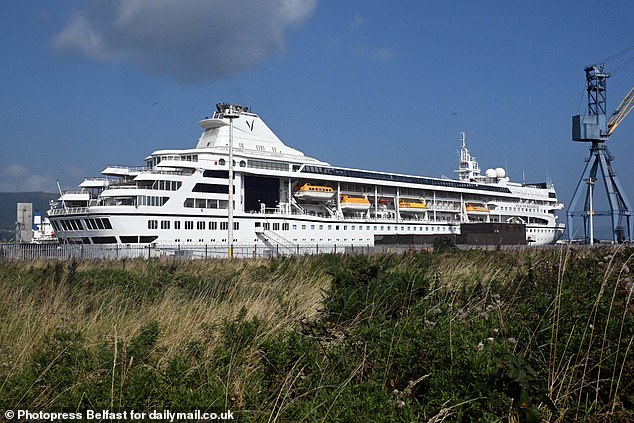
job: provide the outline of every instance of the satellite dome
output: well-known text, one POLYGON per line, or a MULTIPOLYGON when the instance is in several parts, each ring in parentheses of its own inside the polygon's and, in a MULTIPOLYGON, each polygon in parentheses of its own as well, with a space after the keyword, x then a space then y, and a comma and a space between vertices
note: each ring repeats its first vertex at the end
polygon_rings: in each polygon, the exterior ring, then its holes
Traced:
POLYGON ((497 173, 495 169, 490 168, 485 171, 485 176, 488 178, 495 178, 497 175, 497 173))
POLYGON ((506 176, 506 172, 504 168, 500 167, 499 167, 495 169, 496 175, 499 178, 503 178, 506 176))

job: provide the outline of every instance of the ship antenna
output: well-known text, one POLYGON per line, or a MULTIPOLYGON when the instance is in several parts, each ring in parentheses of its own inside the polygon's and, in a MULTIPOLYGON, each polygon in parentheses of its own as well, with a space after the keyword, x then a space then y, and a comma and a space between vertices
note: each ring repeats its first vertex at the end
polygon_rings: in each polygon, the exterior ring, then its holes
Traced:
POLYGON ((59 180, 56 180, 56 182, 62 203, 62 207, 66 210, 66 206, 63 198, 63 194, 59 183, 59 180))

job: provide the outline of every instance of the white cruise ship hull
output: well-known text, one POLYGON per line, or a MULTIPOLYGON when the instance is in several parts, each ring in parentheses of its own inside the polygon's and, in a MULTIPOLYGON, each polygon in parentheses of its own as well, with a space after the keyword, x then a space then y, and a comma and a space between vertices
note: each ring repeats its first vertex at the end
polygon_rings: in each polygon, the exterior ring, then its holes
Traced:
POLYGON ((503 177, 493 179, 471 174, 452 180, 333 167, 284 145, 258 116, 244 108, 233 118, 234 142, 231 153, 228 147, 230 124, 226 108, 241 106, 219 105, 214 115, 199 122, 204 131, 194 149, 156 151, 146 158, 145 168, 106 167, 98 184, 86 182, 81 189, 64 193, 48 214, 60 242, 89 244, 206 245, 245 245, 281 248, 290 251, 301 245, 318 245, 323 252, 346 246, 374 246, 380 239, 409 240, 417 244, 431 243, 440 236, 460 236, 463 224, 519 224, 525 232, 524 244, 539 245, 553 243, 562 235, 564 227, 557 223, 555 212, 564 206, 558 202, 553 186, 545 184, 516 184, 503 177), (336 193, 293 192, 292 187, 302 182, 332 186, 336 193), (398 204, 401 196, 423 198, 428 208, 390 208, 389 204, 398 204), (465 199, 489 204, 490 212, 481 214, 467 213, 465 199), (367 198, 371 204, 344 203, 338 194, 367 198), (229 195, 229 156, 233 157, 233 196, 229 195), (232 201, 233 229, 230 240, 229 221, 230 196, 232 201))

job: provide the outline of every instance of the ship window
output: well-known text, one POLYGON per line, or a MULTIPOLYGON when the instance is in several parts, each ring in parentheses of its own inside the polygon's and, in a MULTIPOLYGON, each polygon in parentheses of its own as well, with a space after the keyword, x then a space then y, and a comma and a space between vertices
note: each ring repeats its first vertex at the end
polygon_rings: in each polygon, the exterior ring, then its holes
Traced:
POLYGON ((170 221, 161 221, 161 229, 170 229, 170 221))
POLYGON ((193 228, 193 221, 185 221, 184 226, 185 229, 188 230, 192 230, 193 228))
POLYGON ((297 230, 297 225, 295 224, 293 224, 292 228, 294 229, 292 230, 297 230))
POLYGON ((224 221, 222 222, 220 222, 220 230, 227 230, 228 228, 228 222, 224 221))
POLYGON ((214 170, 205 170, 203 173, 203 177, 215 178, 224 179, 228 179, 228 171, 214 170))
POLYGON ((175 221, 174 224, 174 228, 178 230, 181 228, 181 222, 179 221, 175 221))
MULTIPOLYGON (((208 184, 201 183, 197 183, 194 187, 192 191, 194 192, 213 193, 228 194, 229 190, 228 185, 208 184)), ((235 194, 235 185, 233 191, 235 194)))
POLYGON ((280 224, 278 223, 273 223, 273 230, 279 230, 280 228, 280 224))
POLYGON ((315 225, 313 224, 311 224, 310 229, 313 230, 315 229, 315 225))
POLYGON ((304 230, 306 229, 306 225, 301 225, 301 229, 304 230))
POLYGON ((234 230, 239 230, 239 222, 234 222, 234 230))
POLYGON ((204 199, 195 199, 195 207, 198 208, 206 208, 206 200, 204 199))
POLYGON ((140 236, 139 242, 142 243, 150 243, 154 241, 159 237, 157 236, 140 236))
MULTIPOLYGON (((148 229, 157 229, 158 227, 158 221, 156 220, 148 220, 148 229)), ((99 223, 99 220, 98 221, 99 223)))
POLYGON ((112 236, 105 236, 103 237, 92 237, 91 239, 93 244, 115 244, 118 242, 117 241, 116 237, 112 236))
POLYGON ((218 162, 218 163, 220 166, 224 166, 226 163, 225 159, 220 159, 218 162))
POLYGON ((210 222, 209 229, 212 230, 216 230, 217 228, 217 222, 213 221, 215 222, 210 222))
POLYGON ((289 223, 283 223, 282 226, 282 230, 289 230, 289 223))
POLYGON ((138 243, 139 236, 121 236, 120 239, 122 243, 127 244, 134 243, 138 243))
POLYGON ((112 227, 108 218, 104 218, 102 219, 105 229, 112 229, 112 227))
POLYGON ((319 230, 323 230, 323 225, 319 225, 319 230))
POLYGON ((197 224, 197 229, 199 230, 203 230, 205 229, 206 223, 203 221, 198 221, 197 224))
POLYGON ((332 230, 332 225, 328 225, 327 229, 330 230, 332 230))

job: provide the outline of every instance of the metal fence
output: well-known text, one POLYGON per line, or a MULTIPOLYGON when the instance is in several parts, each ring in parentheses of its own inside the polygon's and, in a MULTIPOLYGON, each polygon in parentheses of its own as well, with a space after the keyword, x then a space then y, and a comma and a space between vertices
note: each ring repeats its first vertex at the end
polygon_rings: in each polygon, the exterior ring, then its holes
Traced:
MULTIPOLYGON (((94 260, 142 259, 159 258, 196 259, 215 258, 227 258, 229 254, 227 246, 214 244, 196 245, 152 245, 148 246, 132 245, 40 244, 6 244, 0 246, 0 260, 62 260, 71 259, 94 260)), ((424 245, 382 245, 378 246, 340 245, 321 245, 315 244, 286 247, 277 245, 271 247, 251 244, 233 246, 233 258, 267 258, 292 255, 337 254, 368 254, 393 253, 429 250, 432 246, 424 245)))

